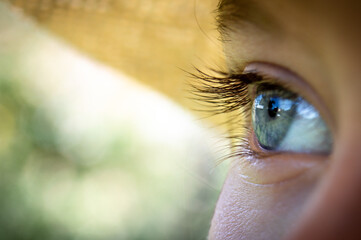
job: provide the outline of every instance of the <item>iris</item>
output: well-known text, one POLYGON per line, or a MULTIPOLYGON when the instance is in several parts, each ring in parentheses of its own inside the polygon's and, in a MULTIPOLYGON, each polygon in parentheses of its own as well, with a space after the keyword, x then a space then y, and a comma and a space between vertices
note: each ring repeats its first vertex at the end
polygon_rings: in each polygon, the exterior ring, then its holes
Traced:
POLYGON ((266 87, 260 87, 258 91, 252 107, 252 122, 255 135, 261 147, 267 150, 292 152, 313 153, 329 153, 332 149, 333 142, 331 133, 328 127, 314 106, 310 104, 300 96, 292 92, 282 88, 266 87))

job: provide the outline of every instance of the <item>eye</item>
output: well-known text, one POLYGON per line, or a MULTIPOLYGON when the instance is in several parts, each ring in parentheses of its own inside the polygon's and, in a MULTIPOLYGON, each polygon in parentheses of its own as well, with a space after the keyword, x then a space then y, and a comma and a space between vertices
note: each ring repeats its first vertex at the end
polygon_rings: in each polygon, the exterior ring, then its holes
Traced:
POLYGON ((333 143, 332 135, 328 127, 315 107, 309 103, 299 95, 281 87, 267 84, 260 84, 257 88, 256 95, 253 102, 252 109, 252 119, 253 129, 257 140, 260 146, 266 150, 284 152, 309 153, 316 153, 327 154, 331 152, 333 143))

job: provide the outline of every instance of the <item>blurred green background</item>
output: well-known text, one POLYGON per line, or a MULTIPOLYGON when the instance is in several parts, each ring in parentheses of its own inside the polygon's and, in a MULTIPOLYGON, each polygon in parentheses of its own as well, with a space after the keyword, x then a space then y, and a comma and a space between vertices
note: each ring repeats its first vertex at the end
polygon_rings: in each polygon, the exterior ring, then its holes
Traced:
MULTIPOLYGON (((224 144, 216 130, 210 132, 209 127, 168 98, 157 93, 153 89, 164 92, 173 99, 182 99, 180 87, 170 88, 172 81, 165 86, 155 80, 160 74, 163 80, 174 77, 176 82, 183 82, 183 76, 177 68, 183 64, 175 64, 171 71, 160 68, 147 78, 147 71, 152 65, 134 68, 137 62, 152 61, 152 57, 141 58, 136 55, 117 61, 78 46, 76 42, 58 36, 31 18, 20 8, 12 6, 25 1, 0 1, 0 223, 0 239, 206 239, 208 228, 225 173, 226 166, 216 166, 216 160, 225 153, 220 150, 224 144), (138 83, 143 81, 154 88, 149 88, 138 83)), ((190 63, 196 56, 195 48, 184 45, 183 50, 189 52, 178 59, 171 50, 163 49, 162 55, 170 54, 178 61, 190 63)), ((171 37, 181 42, 181 35, 171 37)), ((154 62, 165 60, 154 56, 154 62)), ((191 40, 188 45, 193 46, 191 40)))

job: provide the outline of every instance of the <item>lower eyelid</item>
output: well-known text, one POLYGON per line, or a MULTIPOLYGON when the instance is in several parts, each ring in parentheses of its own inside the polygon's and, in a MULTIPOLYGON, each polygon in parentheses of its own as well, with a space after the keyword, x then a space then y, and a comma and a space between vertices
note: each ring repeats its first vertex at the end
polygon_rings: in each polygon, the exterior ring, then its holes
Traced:
POLYGON ((282 183, 296 178, 302 175, 311 169, 321 169, 325 167, 327 163, 327 156, 310 154, 294 153, 289 153, 285 152, 277 153, 263 149, 259 145, 252 130, 249 137, 249 143, 250 147, 256 154, 249 156, 241 156, 234 162, 239 169, 238 171, 242 178, 249 183, 261 185, 268 185, 282 183))
POLYGON ((239 172, 246 181, 254 184, 265 185, 275 184, 285 182, 296 178, 311 169, 317 169, 324 168, 327 162, 326 157, 322 156, 317 156, 302 154, 278 154, 272 156, 260 159, 249 157, 241 157, 236 161, 239 168, 239 172))

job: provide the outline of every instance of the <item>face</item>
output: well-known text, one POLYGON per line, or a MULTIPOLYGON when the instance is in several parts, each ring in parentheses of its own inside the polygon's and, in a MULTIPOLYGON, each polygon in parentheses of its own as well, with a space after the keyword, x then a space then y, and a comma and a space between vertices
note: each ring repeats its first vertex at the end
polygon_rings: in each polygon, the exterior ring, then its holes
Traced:
POLYGON ((220 3, 220 28, 224 41, 224 49, 229 70, 228 76, 247 82, 247 88, 250 106, 245 107, 246 116, 244 125, 250 130, 246 133, 247 147, 251 153, 240 150, 246 144, 236 144, 241 140, 235 139, 235 151, 239 153, 232 163, 215 211, 208 239, 353 239, 361 237, 361 188, 361 127, 360 123, 361 113, 361 90, 360 69, 361 55, 360 4, 355 1, 340 2, 334 1, 237 0, 233 1, 227 0, 220 3))

